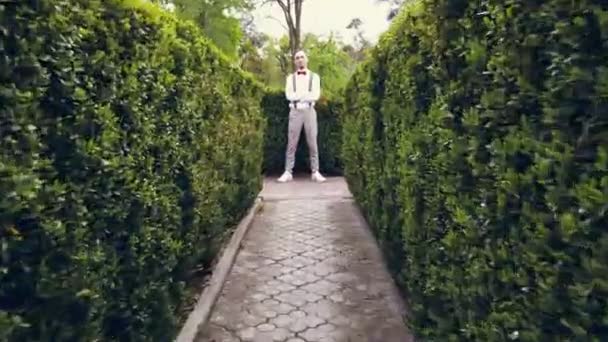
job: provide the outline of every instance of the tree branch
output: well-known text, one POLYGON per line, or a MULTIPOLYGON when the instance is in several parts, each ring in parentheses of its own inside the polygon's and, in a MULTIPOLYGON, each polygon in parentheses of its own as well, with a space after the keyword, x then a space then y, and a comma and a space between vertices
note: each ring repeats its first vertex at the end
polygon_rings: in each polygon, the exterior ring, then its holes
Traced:
POLYGON ((296 47, 296 49, 300 47, 300 41, 301 24, 302 4, 303 0, 295 0, 295 13, 296 17, 295 19, 296 23, 295 27, 297 40, 295 43, 296 47))
POLYGON ((272 0, 270 1, 274 1, 278 3, 279 5, 283 10, 283 11, 288 13, 289 11, 289 10, 286 4, 281 0, 272 0))
POLYGON ((283 29, 285 29, 289 34, 289 28, 278 19, 269 15, 269 16, 265 17, 268 19, 272 19, 276 21, 280 24, 283 29))
POLYGON ((288 1, 288 3, 286 4, 281 0, 275 0, 279 5, 281 8, 283 12, 287 23, 291 30, 292 24, 289 6, 289 0, 288 1))
POLYGON ((294 24, 291 15, 290 7, 290 0, 287 0, 287 4, 281 0, 276 0, 276 1, 282 9, 288 26, 288 32, 290 36, 290 41, 292 41, 295 36, 296 33, 294 24))

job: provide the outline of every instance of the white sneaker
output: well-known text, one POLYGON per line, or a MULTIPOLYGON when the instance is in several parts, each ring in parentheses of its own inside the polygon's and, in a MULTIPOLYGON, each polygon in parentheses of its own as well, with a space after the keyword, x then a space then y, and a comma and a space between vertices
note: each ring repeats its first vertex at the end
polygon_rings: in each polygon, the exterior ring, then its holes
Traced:
POLYGON ((317 171, 312 174, 311 179, 316 182, 325 182, 326 180, 326 178, 321 175, 320 172, 317 171))
POLYGON ((277 181, 281 183, 289 182, 289 181, 293 180, 293 177, 291 173, 287 171, 286 170, 283 174, 277 181))

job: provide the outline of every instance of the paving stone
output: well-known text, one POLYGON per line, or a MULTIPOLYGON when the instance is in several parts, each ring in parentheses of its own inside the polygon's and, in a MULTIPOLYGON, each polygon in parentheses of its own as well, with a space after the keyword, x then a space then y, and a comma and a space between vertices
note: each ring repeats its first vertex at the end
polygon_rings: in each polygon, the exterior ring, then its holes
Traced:
POLYGON ((242 316, 242 322, 248 326, 251 327, 256 326, 262 323, 266 320, 264 316, 259 315, 255 315, 247 313, 243 315, 242 316))
POLYGON ((319 341, 324 338, 328 338, 331 332, 332 332, 337 328, 331 324, 324 324, 314 328, 308 329, 299 335, 303 337, 303 338, 309 341, 319 341))
POLYGON ((296 289, 296 287, 290 284, 284 283, 285 282, 280 282, 280 284, 276 286, 276 289, 280 291, 281 292, 285 292, 290 291, 296 289))
POLYGON ((401 318, 405 308, 391 278, 382 262, 382 254, 368 229, 359 218, 358 210, 352 201, 339 198, 323 198, 321 194, 329 192, 336 186, 346 189, 341 178, 331 179, 323 185, 302 181, 278 185, 271 184, 271 193, 282 200, 266 202, 263 211, 257 214, 240 250, 209 321, 198 335, 197 342, 208 341, 313 342, 356 342, 371 341, 394 342, 413 342, 412 337, 401 318), (307 193, 312 198, 303 200, 297 198, 307 193))
POLYGON ((262 312, 262 315, 266 318, 273 318, 277 316, 278 316, 279 313, 273 310, 266 310, 262 312))
POLYGON ((350 320, 348 316, 344 315, 341 314, 333 317, 328 320, 328 321, 337 326, 342 326, 346 327, 350 325, 352 321, 350 320))
POLYGON ((292 318, 297 319, 303 318, 307 316, 306 312, 299 310, 295 310, 297 311, 294 311, 289 314, 292 318))
POLYGON ((252 294, 251 297, 253 300, 261 302, 265 300, 270 298, 270 295, 267 294, 262 292, 256 292, 252 294))
POLYGON ((248 327, 238 332, 238 334, 239 338, 245 341, 252 341, 254 338, 256 334, 256 329, 253 327, 248 327))
POLYGON ((311 302, 311 303, 316 302, 322 299, 323 297, 318 295, 314 293, 311 293, 307 292, 303 297, 306 301, 311 302))
POLYGON ((287 303, 280 303, 280 304, 274 307, 273 310, 280 314, 287 314, 291 312, 295 309, 295 306, 293 306, 287 303))
POLYGON ((264 293, 270 296, 279 294, 281 292, 278 288, 274 287, 267 286, 263 286, 261 289, 264 293))
POLYGON ((208 324, 205 331, 200 333, 196 336, 195 341, 207 341, 211 340, 209 336, 213 336, 217 341, 234 342, 240 342, 240 339, 234 335, 229 331, 223 327, 216 325, 212 324, 208 324))
POLYGON ((295 333, 299 333, 304 331, 308 329, 309 328, 307 323, 303 320, 296 320, 289 325, 289 330, 295 333))
POLYGON ((294 322, 294 318, 291 317, 291 316, 284 314, 282 314, 271 320, 272 323, 278 327, 284 327, 288 326, 294 322))
POLYGON ((332 275, 336 270, 333 266, 321 263, 318 263, 305 270, 311 272, 317 276, 322 277, 327 277, 332 275))
POLYGON ((267 299, 262 302, 263 305, 268 307, 272 306, 276 306, 280 304, 280 302, 274 299, 267 299))
POLYGON ((258 330, 262 332, 268 332, 273 331, 276 327, 276 326, 272 324, 265 323, 258 326, 257 327, 258 330))
POLYGON ((313 328, 321 325, 325 323, 325 320, 324 320, 319 317, 315 315, 308 315, 302 319, 306 324, 309 328, 313 328))
POLYGON ((305 279, 294 275, 290 273, 291 274, 286 274, 281 276, 281 277, 276 278, 278 279, 294 286, 300 286, 305 284, 308 283, 305 279))
POLYGON ((323 279, 316 282, 306 285, 302 287, 304 290, 324 296, 330 295, 331 293, 336 291, 340 289, 340 286, 336 284, 323 279))
POLYGON ((293 336, 293 333, 286 329, 282 328, 276 328, 272 333, 272 337, 273 341, 284 341, 289 338, 293 336))
POLYGON ((319 317, 327 320, 338 315, 342 312, 342 308, 338 306, 334 303, 326 299, 322 299, 317 302, 313 303, 309 303, 301 308, 308 314, 313 314, 319 317))
POLYGON ((344 296, 341 293, 337 292, 332 294, 327 298, 336 303, 342 303, 346 300, 344 300, 344 296))
POLYGON ((305 298, 304 298, 300 295, 294 294, 293 291, 283 293, 277 296, 275 296, 275 300, 276 298, 282 302, 298 307, 305 304, 307 302, 305 298))
POLYGON ((326 279, 335 283, 338 283, 351 284, 355 283, 357 279, 356 275, 350 272, 340 272, 338 273, 334 273, 326 277, 326 279))
POLYGON ((274 332, 260 332, 258 331, 255 336, 253 340, 253 342, 269 342, 274 340, 274 332))

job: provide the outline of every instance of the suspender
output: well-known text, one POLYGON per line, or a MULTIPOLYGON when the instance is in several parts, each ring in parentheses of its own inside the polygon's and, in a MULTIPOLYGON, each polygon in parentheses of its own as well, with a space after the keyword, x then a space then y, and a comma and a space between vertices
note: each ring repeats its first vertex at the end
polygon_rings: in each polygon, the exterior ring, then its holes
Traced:
MULTIPOLYGON (((313 79, 315 75, 312 71, 309 80, 309 92, 313 91, 312 90, 313 84, 313 79)), ((293 91, 296 92, 296 73, 292 74, 293 91)))
MULTIPOLYGON (((308 91, 310 92, 312 91, 313 83, 313 79, 315 75, 312 71, 310 74, 309 81, 309 87, 308 91)), ((292 76, 292 80, 294 94, 296 91, 296 73, 293 73, 292 76)), ((295 101, 291 103, 295 104, 294 105, 299 101, 295 101)), ((309 103, 309 106, 312 107, 312 104, 309 103)))
POLYGON ((311 72, 311 74, 309 80, 309 92, 312 92, 313 83, 313 79, 315 75, 315 74, 311 72))

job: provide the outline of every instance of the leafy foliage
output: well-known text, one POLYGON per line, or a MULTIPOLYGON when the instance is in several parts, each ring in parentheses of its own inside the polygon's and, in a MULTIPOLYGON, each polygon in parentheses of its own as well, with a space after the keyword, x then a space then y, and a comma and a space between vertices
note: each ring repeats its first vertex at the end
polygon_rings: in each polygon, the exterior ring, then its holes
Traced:
POLYGON ((234 68, 191 24, 184 24, 147 2, 131 0, 34 0, 0 3, 0 194, 0 339, 12 341, 171 341, 175 332, 175 308, 181 297, 186 271, 201 260, 208 260, 217 252, 216 238, 245 211, 260 188, 264 121, 259 108, 263 88, 234 68))
POLYGON ((233 13, 252 10, 252 4, 246 0, 171 0, 175 6, 177 15, 182 18, 194 21, 201 29, 206 36, 229 57, 232 59, 237 59, 237 52, 243 38, 243 31, 241 27, 241 21, 233 13))
MULTIPOLYGON (((288 104, 283 91, 267 91, 262 101, 262 110, 266 116, 267 126, 264 145, 264 160, 263 169, 266 174, 274 174, 283 173, 285 166, 285 155, 287 143, 289 112, 288 104)), ((339 109, 341 105, 340 100, 329 100, 323 96, 315 107, 317 112, 318 128, 318 140, 320 171, 330 175, 338 175, 342 173, 342 165, 340 157, 341 131, 339 116, 339 109)), ((294 172, 310 172, 309 158, 304 129, 303 128, 300 138, 296 155, 296 161, 294 172)))
POLYGON ((408 295, 412 312, 411 323, 424 341, 608 341, 608 116, 608 6, 605 1, 515 0, 450 1, 446 0, 421 0, 405 6, 366 63, 360 67, 348 85, 343 120, 343 161, 348 182, 388 256, 389 264, 408 295))
MULTIPOLYGON (((328 98, 338 98, 353 72, 356 61, 345 51, 345 47, 333 37, 322 39, 312 34, 307 34, 304 38, 302 43, 303 49, 307 54, 309 62, 309 68, 321 76, 322 88, 322 95, 328 98)), ((256 68, 246 68, 258 77, 260 81, 272 88, 284 88, 286 74, 293 72, 291 65, 291 57, 288 38, 285 36, 280 39, 269 42, 265 48, 263 62, 256 68)))

